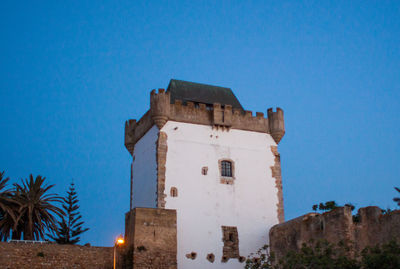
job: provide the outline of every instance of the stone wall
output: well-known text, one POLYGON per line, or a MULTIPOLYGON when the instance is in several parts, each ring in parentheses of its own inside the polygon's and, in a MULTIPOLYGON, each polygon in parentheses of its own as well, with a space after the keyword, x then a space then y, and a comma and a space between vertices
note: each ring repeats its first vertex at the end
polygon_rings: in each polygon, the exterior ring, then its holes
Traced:
POLYGON ((370 206, 371 207, 360 208, 358 212, 360 218, 354 222, 350 207, 341 207, 331 211, 322 214, 314 213, 310 213, 278 225, 273 226, 270 231, 270 250, 275 253, 278 258, 281 257, 290 250, 298 251, 301 247, 303 243, 308 243, 312 240, 316 241, 322 239, 326 240, 332 243, 337 243, 342 242, 351 244, 352 247, 349 254, 363 250, 367 246, 371 246, 388 242, 393 239, 400 241, 400 209, 387 214, 382 214, 382 210, 378 207, 370 206))
POLYGON ((125 229, 125 246, 119 249, 118 261, 117 268, 130 268, 139 269, 143 268, 150 269, 177 269, 177 241, 176 218, 176 210, 145 208, 136 208, 126 214, 125 229))
POLYGON ((32 243, 12 243, 0 242, 0 268, 9 269, 18 269, 22 268, 37 269, 44 269, 49 268, 53 269, 62 268, 109 269, 113 268, 113 247, 90 247, 74 245, 62 245, 51 243, 44 244, 32 243))

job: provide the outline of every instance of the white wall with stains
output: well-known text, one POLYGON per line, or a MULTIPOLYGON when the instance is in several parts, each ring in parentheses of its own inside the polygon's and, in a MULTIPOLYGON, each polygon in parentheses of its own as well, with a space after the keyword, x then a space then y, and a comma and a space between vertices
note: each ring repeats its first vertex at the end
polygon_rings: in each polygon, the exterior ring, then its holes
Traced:
POLYGON ((238 130, 223 131, 214 129, 210 126, 168 121, 161 131, 167 133, 167 141, 168 147, 166 163, 166 209, 177 209, 178 253, 178 269, 197 268, 244 268, 244 263, 239 263, 237 259, 231 259, 226 263, 221 262, 223 246, 221 226, 236 226, 238 231, 240 255, 245 257, 258 249, 268 242, 268 233, 270 228, 278 223, 277 210, 278 199, 277 194, 278 190, 275 186, 275 180, 272 176, 270 167, 274 165, 274 157, 271 151, 271 145, 277 145, 269 134, 238 130), (233 185, 225 185, 220 183, 218 160, 224 158, 234 160, 235 170, 235 179, 233 185), (170 188, 175 186, 178 190, 178 197, 170 197, 170 188), (212 252, 215 256, 215 263, 210 263, 205 257, 212 252), (185 254, 196 252, 198 256, 194 260, 186 258, 185 254), (202 175, 201 170, 204 166, 208 167, 208 175, 202 175))
POLYGON ((158 137, 158 128, 154 125, 135 145, 133 154, 132 173, 132 185, 131 183, 132 191, 132 208, 137 207, 141 207, 156 208, 157 193, 157 174, 156 151, 156 144, 158 137))

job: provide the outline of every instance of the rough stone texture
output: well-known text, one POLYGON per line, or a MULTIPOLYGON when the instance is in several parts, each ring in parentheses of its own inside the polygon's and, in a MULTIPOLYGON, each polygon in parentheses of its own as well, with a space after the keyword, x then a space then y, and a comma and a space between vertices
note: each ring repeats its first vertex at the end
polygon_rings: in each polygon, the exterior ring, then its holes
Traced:
POLYGON ((284 221, 284 211, 283 196, 282 183, 281 168, 280 155, 278 151, 277 146, 271 146, 271 150, 275 157, 275 162, 274 166, 271 166, 272 176, 275 180, 276 187, 278 191, 277 194, 278 197, 277 212, 279 223, 283 223, 284 221))
POLYGON ((170 104, 170 93, 168 92, 166 93, 164 89, 159 89, 159 91, 157 95, 155 91, 156 90, 151 91, 150 104, 150 113, 152 117, 153 121, 157 126, 160 129, 164 126, 168 119, 168 118, 170 107, 169 102, 170 104))
POLYGON ((224 244, 223 249, 223 253, 222 260, 223 262, 227 262, 230 258, 238 258, 240 257, 239 252, 239 238, 238 234, 237 229, 236 227, 224 226, 222 226, 222 240, 224 244))
POLYGON ((387 214, 382 215, 380 207, 367 207, 359 209, 360 218, 360 222, 353 222, 352 213, 350 207, 342 207, 322 214, 314 213, 310 213, 278 225, 273 226, 270 231, 270 247, 277 257, 282 257, 290 250, 298 251, 301 247, 303 243, 308 243, 312 240, 324 239, 332 243, 337 243, 341 242, 349 244, 350 248, 349 255, 360 252, 367 246, 385 243, 393 239, 400 241, 400 209, 387 214))
POLYGON ((109 269, 113 268, 113 247, 90 247, 74 245, 62 245, 51 243, 46 244, 30 243, 12 243, 0 242, 0 268, 17 269, 24 268, 35 269, 50 268, 48 269, 66 268, 109 269))
POLYGON ((125 238, 126 242, 123 251, 121 248, 120 258, 126 260, 123 262, 118 262, 119 268, 150 269, 177 269, 177 241, 176 218, 176 210, 144 208, 136 208, 126 214, 125 238))
POLYGON ((157 207, 160 208, 165 208, 165 196, 166 198, 165 189, 166 159, 168 147, 167 144, 167 134, 164 132, 159 132, 158 137, 156 153, 157 154, 156 159, 157 157, 157 207))
POLYGON ((148 110, 142 117, 138 122, 137 121, 132 119, 128 121, 126 121, 125 126, 125 146, 130 153, 133 156, 133 152, 134 146, 138 140, 146 134, 148 130, 150 130, 154 123, 151 117, 150 112, 152 111, 148 110))
POLYGON ((271 136, 272 136, 277 144, 278 144, 284 135, 285 133, 284 121, 283 110, 279 108, 278 107, 276 113, 275 111, 274 113, 272 108, 268 108, 267 112, 269 123, 269 128, 271 136))
POLYGON ((283 110, 278 107, 275 113, 271 108, 268 111, 268 118, 265 118, 263 113, 257 112, 255 117, 251 111, 242 112, 240 109, 233 109, 231 105, 222 106, 216 102, 212 107, 208 107, 204 104, 188 102, 184 105, 181 100, 175 100, 175 104, 170 104, 170 93, 161 88, 157 94, 154 89, 150 96, 150 110, 137 122, 134 120, 130 120, 125 123, 125 145, 128 151, 132 154, 134 146, 139 139, 155 124, 161 129, 164 124, 169 120, 195 124, 208 125, 219 128, 220 127, 227 130, 231 128, 236 129, 259 132, 268 133, 273 137, 276 143, 279 143, 285 133, 283 110))
POLYGON ((366 246, 374 244, 381 244, 389 241, 394 239, 400 242, 400 210, 394 211, 388 214, 382 214, 380 207, 369 206, 371 207, 360 208, 359 213, 361 218, 361 222, 357 225, 355 227, 354 237, 358 251, 364 249, 366 246))
MULTIPOLYGON (((130 207, 128 208, 132 209, 133 207, 133 185, 134 187, 133 182, 133 161, 131 164, 130 171, 130 207)), ((133 158, 133 160, 134 162, 135 158, 133 158)), ((132 149, 132 153, 133 155, 133 151, 132 149)))

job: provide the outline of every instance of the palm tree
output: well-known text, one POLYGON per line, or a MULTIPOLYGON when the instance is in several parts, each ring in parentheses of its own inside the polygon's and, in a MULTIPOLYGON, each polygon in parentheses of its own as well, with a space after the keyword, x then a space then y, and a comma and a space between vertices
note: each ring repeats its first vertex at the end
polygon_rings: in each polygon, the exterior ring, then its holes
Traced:
POLYGON ((13 199, 12 195, 12 191, 5 188, 10 178, 4 178, 4 171, 0 173, 0 241, 5 240, 9 238, 12 231, 16 229, 17 223, 17 215, 18 205, 13 199))
MULTIPOLYGON (((397 202, 397 203, 400 207, 400 197, 397 197, 393 198, 393 201, 396 202, 397 202)), ((394 187, 396 191, 397 190, 400 194, 400 188, 394 187)))
POLYGON ((45 178, 39 175, 34 179, 31 173, 29 179, 22 180, 22 185, 14 184, 15 189, 14 192, 14 199, 19 203, 18 220, 19 229, 23 230, 24 240, 34 240, 43 239, 45 230, 54 231, 56 228, 56 220, 53 214, 55 214, 61 217, 65 214, 61 209, 51 204, 54 202, 61 202, 62 198, 54 194, 45 193, 55 185, 43 185, 45 178))

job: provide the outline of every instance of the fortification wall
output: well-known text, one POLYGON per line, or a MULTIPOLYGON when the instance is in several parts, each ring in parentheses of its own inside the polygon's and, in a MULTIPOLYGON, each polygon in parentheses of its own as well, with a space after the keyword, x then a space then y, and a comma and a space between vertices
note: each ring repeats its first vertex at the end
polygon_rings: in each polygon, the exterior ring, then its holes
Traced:
POLYGON ((73 245, 62 245, 51 243, 46 244, 30 243, 12 243, 0 242, 0 268, 17 269, 25 268, 34 269, 80 268, 91 269, 109 269, 113 268, 113 247, 92 247, 73 245))
POLYGON ((283 256, 290 250, 299 251, 303 243, 309 244, 311 240, 318 240, 323 239, 336 244, 340 242, 349 243, 352 247, 349 254, 362 251, 365 247, 385 243, 393 239, 400 241, 400 209, 387 214, 382 214, 382 210, 378 207, 371 206, 371 207, 360 208, 358 212, 360 216, 359 221, 354 223, 350 207, 342 207, 322 214, 314 213, 310 213, 278 225, 273 226, 270 231, 270 250, 274 252, 278 258, 283 256))
POLYGON ((177 269, 177 241, 176 218, 176 210, 145 208, 136 208, 126 213, 125 240, 125 246, 119 249, 118 261, 117 268, 130 268, 139 269, 143 268, 150 269, 177 269))

